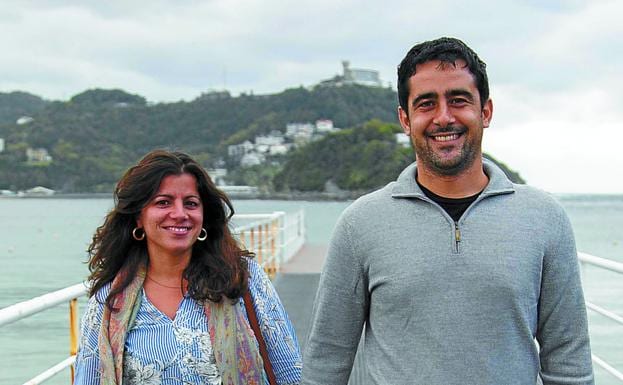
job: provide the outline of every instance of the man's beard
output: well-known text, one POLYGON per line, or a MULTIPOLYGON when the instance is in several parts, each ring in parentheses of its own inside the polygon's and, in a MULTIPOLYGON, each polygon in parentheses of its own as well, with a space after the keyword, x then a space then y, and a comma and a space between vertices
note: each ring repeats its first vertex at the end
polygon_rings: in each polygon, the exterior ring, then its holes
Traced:
MULTIPOLYGON (((450 159, 441 157, 429 146, 426 140, 422 145, 415 141, 414 146, 417 161, 425 163, 428 168, 437 175, 444 176, 454 176, 458 175, 470 167, 481 152, 481 144, 477 137, 472 137, 472 140, 466 137, 458 155, 450 159)), ((466 136, 469 130, 464 126, 448 126, 435 131, 435 134, 446 133, 461 133, 466 136)))

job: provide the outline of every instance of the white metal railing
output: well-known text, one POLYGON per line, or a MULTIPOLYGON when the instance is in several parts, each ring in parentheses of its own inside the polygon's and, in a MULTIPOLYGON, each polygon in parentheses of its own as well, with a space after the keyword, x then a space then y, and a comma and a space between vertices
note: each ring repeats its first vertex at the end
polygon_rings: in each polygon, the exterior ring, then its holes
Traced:
MULTIPOLYGON (((623 274, 623 263, 595 256, 585 253, 579 252, 578 257, 582 267, 589 265, 610 271, 619 274, 623 274)), ((623 326, 623 317, 609 310, 587 301, 586 304, 587 308, 623 326)), ((604 370, 623 383, 623 373, 612 366, 607 362, 593 353, 592 358, 593 362, 604 370)))
MULTIPOLYGON (((303 246, 305 239, 304 211, 294 213, 276 212, 269 214, 238 214, 233 217, 233 221, 248 221, 248 223, 234 228, 233 232, 247 249, 255 253, 258 261, 272 279, 280 269, 281 265, 289 260, 303 246)), ((73 366, 78 344, 77 299, 85 295, 88 289, 85 283, 80 283, 17 304, 0 309, 0 327, 25 318, 69 301, 70 305, 70 356, 24 383, 24 385, 33 385, 40 384, 67 368, 71 366, 73 380, 73 366)))

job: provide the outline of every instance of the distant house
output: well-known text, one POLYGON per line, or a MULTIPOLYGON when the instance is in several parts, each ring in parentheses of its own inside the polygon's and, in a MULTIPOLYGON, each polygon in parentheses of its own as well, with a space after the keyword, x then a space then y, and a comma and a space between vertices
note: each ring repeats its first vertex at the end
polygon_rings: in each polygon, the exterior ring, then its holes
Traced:
POLYGON ((2 138, 0 138, 0 153, 4 151, 5 145, 5 140, 2 138))
MULTIPOLYGON (((259 135, 254 138, 254 144, 248 140, 242 143, 228 146, 228 154, 231 161, 238 162, 243 167, 248 167, 258 165, 264 163, 267 157, 274 157, 287 154, 292 148, 302 146, 324 137, 327 133, 340 130, 333 125, 333 121, 328 119, 319 119, 314 124, 307 122, 303 123, 297 122, 287 124, 285 134, 278 130, 273 130, 267 135, 259 135)), ((272 159, 273 162, 279 162, 279 159, 272 159)))
POLYGON ((258 136, 255 138, 255 142, 256 146, 261 145, 271 146, 275 145, 279 145, 284 143, 284 137, 283 135, 280 131, 274 130, 268 135, 264 136, 258 136))
POLYGON ((258 165, 262 164, 265 160, 265 159, 264 155, 257 153, 248 153, 243 156, 239 164, 243 167, 249 167, 258 165))
POLYGON ((292 145, 293 144, 276 144, 278 145, 274 145, 270 146, 269 150, 269 154, 272 156, 277 155, 283 155, 287 153, 290 149, 292 145))
POLYGON ((326 133, 330 132, 335 131, 338 129, 334 127, 333 122, 332 120, 327 119, 323 119, 321 120, 317 120, 315 124, 315 127, 318 132, 322 132, 326 133))
POLYGON ((270 148, 270 145, 264 144, 256 144, 254 149, 256 153, 264 154, 269 152, 270 148))
POLYGON ((34 118, 27 116, 23 116, 19 118, 18 118, 16 122, 17 125, 24 125, 32 122, 33 120, 34 122, 34 118))
POLYGON ((45 148, 28 148, 26 151, 27 161, 37 163, 50 163, 53 159, 45 148))
POLYGON ((247 140, 242 143, 235 145, 229 145, 228 148, 228 155, 231 157, 235 158, 239 158, 250 152, 254 149, 254 145, 248 140, 247 140))
POLYGON ((223 168, 212 168, 214 169, 209 169, 207 170, 208 174, 211 178, 215 184, 220 185, 224 184, 224 179, 227 175, 227 169, 223 168))
POLYGON ((409 148, 411 147, 411 143, 410 138, 409 136, 403 133, 396 133, 395 136, 396 142, 400 145, 404 147, 409 148))
POLYGON ((302 135, 311 137, 315 129, 314 125, 310 123, 287 123, 286 126, 286 137, 293 138, 302 135))
POLYGON ((342 61, 343 71, 342 75, 337 75, 330 79, 321 81, 318 85, 321 86, 338 86, 355 84, 373 87, 382 87, 383 85, 380 79, 379 72, 375 70, 367 69, 350 68, 350 62, 346 60, 342 61))

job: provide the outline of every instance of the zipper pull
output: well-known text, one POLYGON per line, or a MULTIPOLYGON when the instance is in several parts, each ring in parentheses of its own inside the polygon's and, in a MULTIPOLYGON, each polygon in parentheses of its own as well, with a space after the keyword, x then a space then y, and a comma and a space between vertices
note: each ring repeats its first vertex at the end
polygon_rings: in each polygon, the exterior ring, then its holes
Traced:
POLYGON ((459 227, 457 222, 455 222, 455 241, 456 251, 458 254, 459 250, 459 244, 461 240, 461 235, 459 227))

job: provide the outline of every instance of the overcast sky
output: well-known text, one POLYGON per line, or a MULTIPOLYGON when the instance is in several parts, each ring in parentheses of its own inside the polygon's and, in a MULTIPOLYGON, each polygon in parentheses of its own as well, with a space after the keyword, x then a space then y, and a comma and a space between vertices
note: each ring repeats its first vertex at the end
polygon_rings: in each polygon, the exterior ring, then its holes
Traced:
POLYGON ((623 22, 623 1, 612 0, 425 1, 257 0, 176 1, 154 0, 146 1, 6 1, 0 8, 0 92, 22 90, 53 100, 65 100, 89 88, 120 88, 146 97, 150 102, 192 100, 205 91, 227 88, 231 92, 277 93, 288 87, 309 86, 341 72, 341 60, 349 60, 353 68, 379 69, 383 81, 396 87, 395 68, 408 49, 417 42, 443 36, 456 36, 470 45, 488 65, 494 110, 492 125, 485 131, 484 150, 518 171, 530 184, 554 193, 578 192, 623 193, 623 71, 623 22))

